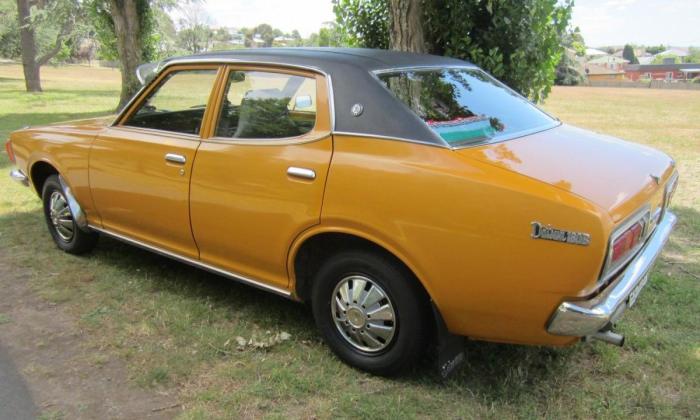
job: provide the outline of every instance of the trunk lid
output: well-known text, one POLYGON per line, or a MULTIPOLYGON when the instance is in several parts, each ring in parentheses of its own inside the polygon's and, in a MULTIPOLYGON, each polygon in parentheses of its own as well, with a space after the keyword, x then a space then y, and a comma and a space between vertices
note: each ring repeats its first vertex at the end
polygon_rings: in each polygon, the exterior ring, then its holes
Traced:
POLYGON ((459 150, 461 154, 541 181, 584 198, 608 211, 616 222, 655 197, 661 190, 661 186, 672 171, 673 161, 668 155, 654 149, 567 125, 561 125, 555 128, 503 142, 459 150), (654 177, 658 177, 659 183, 655 182, 654 177))

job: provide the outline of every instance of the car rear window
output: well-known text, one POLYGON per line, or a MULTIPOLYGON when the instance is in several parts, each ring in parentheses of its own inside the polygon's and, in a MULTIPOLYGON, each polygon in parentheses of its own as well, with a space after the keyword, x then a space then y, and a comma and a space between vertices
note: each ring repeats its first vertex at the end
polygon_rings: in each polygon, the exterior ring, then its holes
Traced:
POLYGON ((392 93, 416 114, 435 132, 451 146, 460 147, 495 140, 503 140, 557 126, 557 121, 539 109, 527 100, 506 86, 479 69, 461 68, 417 70, 401 70, 378 73, 378 78, 392 93))

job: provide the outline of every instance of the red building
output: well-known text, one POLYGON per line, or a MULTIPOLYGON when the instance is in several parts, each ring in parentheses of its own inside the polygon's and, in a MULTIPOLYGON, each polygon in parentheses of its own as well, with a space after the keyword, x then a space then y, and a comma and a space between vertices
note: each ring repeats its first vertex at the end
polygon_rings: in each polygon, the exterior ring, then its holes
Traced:
POLYGON ((640 79, 667 80, 687 80, 700 76, 700 64, 671 64, 641 65, 637 64, 635 65, 629 65, 625 66, 625 77, 630 80, 636 81, 640 79))

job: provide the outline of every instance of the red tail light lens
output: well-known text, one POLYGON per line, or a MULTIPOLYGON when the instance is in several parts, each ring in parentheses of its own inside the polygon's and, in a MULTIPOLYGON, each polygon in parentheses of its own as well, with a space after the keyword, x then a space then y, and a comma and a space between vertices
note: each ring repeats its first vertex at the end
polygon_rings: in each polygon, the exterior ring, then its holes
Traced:
POLYGON ((630 227, 618 237, 612 245, 611 263, 615 265, 628 256, 631 251, 635 250, 641 241, 644 230, 644 226, 641 220, 630 227))
POLYGON ((11 141, 9 139, 5 144, 6 151, 8 155, 9 159, 12 163, 15 163, 15 158, 14 153, 12 147, 11 141))

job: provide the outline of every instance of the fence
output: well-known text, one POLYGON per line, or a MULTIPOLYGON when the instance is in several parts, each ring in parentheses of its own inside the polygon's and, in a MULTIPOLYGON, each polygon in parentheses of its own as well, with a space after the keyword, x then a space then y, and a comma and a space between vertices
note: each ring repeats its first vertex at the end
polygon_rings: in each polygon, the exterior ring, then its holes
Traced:
POLYGON ((584 86, 599 87, 610 87, 633 88, 671 89, 686 90, 700 90, 700 83, 696 83, 681 81, 668 82, 663 80, 641 81, 611 80, 600 80, 598 81, 588 81, 583 84, 584 86))

